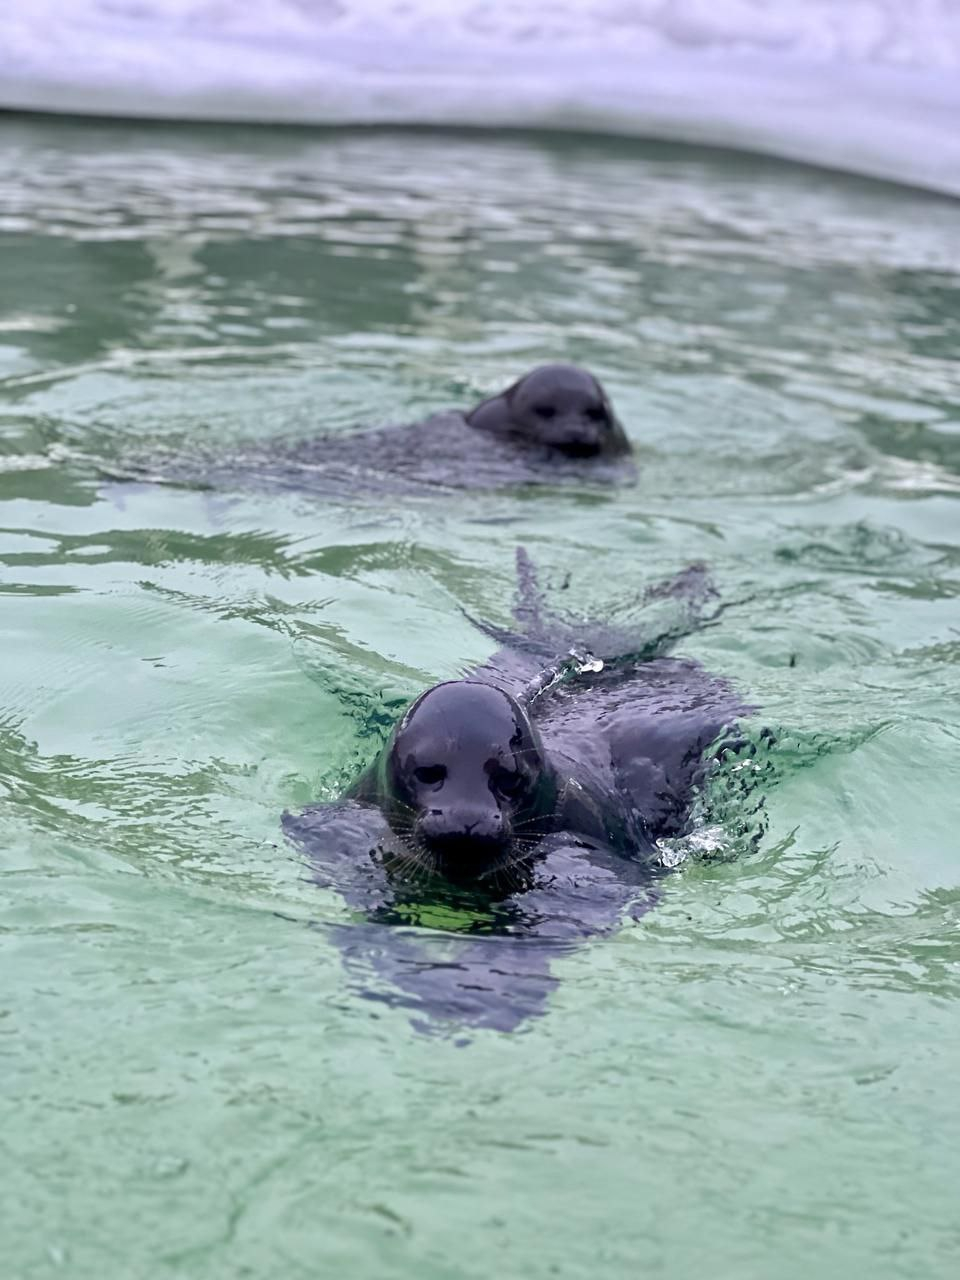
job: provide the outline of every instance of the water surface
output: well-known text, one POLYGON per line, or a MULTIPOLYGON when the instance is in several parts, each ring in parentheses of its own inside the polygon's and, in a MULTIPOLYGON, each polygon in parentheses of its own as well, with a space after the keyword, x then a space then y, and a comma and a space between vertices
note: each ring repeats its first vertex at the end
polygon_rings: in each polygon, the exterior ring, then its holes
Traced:
POLYGON ((5 118, 0 133, 0 869, 3 1270, 12 1277, 433 1277, 647 1275, 948 1277, 957 1257, 960 850, 957 829, 960 620, 959 213, 948 201, 732 156, 582 139, 71 126, 5 118), (381 697, 385 723, 401 699, 490 655, 493 645, 464 614, 508 621, 516 544, 526 544, 567 609, 598 614, 694 559, 706 559, 732 609, 681 649, 737 683, 781 737, 768 769, 769 829, 759 848, 738 856, 736 796, 662 889, 656 909, 563 958, 546 1014, 513 1033, 416 1033, 403 1010, 362 999, 325 926, 350 919, 336 892, 316 887, 278 829, 280 812, 335 794, 374 749, 383 724, 355 714, 356 691, 381 697), (236 446, 418 415, 477 399, 546 357, 587 362, 605 381, 638 450, 636 488, 479 492, 394 502, 125 484, 102 477, 132 451, 236 446))

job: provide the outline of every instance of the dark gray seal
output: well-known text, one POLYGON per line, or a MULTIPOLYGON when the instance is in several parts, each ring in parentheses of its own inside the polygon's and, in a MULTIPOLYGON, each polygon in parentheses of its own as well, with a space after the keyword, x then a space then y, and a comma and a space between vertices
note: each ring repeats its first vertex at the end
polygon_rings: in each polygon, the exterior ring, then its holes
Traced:
POLYGON ((525 703, 495 684, 473 679, 441 683, 425 691, 404 714, 380 754, 343 798, 377 810, 385 825, 379 854, 388 873, 422 882, 438 878, 503 896, 523 890, 531 870, 556 838, 583 849, 602 847, 630 859, 654 855, 657 839, 682 834, 694 790, 703 777, 707 748, 733 728, 742 706, 728 686, 692 661, 663 657, 638 663, 631 660, 583 675, 574 675, 525 703))
POLYGON ((607 486, 629 483, 635 479, 629 441, 600 383, 589 371, 567 364, 547 364, 531 371, 502 392, 465 411, 448 410, 411 424, 325 434, 298 441, 258 442, 233 453, 192 448, 134 458, 106 469, 112 478, 188 485, 201 488, 288 490, 339 499, 375 496, 432 496, 444 492, 561 485, 607 486))
POLYGON ((693 803, 717 757, 729 748, 746 707, 730 686, 695 663, 666 653, 677 636, 709 621, 704 611, 713 591, 699 566, 645 593, 646 614, 667 603, 648 628, 568 623, 543 609, 529 563, 521 553, 516 633, 491 628, 502 648, 466 679, 428 688, 401 716, 378 755, 338 802, 283 816, 284 832, 308 854, 316 880, 338 891, 364 920, 336 931, 350 970, 364 972, 363 995, 415 1009, 422 1024, 450 1023, 511 1029, 540 1012, 555 983, 550 962, 584 937, 605 934, 648 909, 663 869, 657 841, 687 832, 693 803), (438 926, 443 931, 420 935, 384 926, 438 926), (370 985, 370 968, 387 982, 385 989, 370 985))

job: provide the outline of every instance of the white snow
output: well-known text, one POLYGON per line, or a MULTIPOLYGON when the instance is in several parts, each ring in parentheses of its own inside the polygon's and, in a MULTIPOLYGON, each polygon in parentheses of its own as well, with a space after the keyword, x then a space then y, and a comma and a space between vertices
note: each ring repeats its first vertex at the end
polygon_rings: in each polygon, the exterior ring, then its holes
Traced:
POLYGON ((65 0, 6 0, 0 8, 0 107, 138 117, 314 123, 412 123, 584 129, 739 147, 960 194, 960 0, 492 0, 65 0))

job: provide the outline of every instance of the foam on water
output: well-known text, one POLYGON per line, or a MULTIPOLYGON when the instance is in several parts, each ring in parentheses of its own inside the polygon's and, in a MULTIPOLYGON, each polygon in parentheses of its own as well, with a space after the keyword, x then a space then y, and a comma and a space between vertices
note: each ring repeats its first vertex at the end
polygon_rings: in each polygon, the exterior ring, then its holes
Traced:
POLYGON ((515 0, 510 4, 460 0, 267 0, 255 6, 204 0, 13 0, 0 10, 0 107, 125 116, 304 123, 388 123, 584 129, 737 147, 960 194, 960 4, 955 0, 515 0))

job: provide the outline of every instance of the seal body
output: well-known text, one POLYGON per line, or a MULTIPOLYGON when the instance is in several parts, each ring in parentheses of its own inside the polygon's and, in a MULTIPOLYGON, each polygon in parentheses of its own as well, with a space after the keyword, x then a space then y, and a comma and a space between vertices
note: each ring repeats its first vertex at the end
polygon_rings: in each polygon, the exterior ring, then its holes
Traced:
POLYGON ((518 869, 526 869, 542 850, 545 839, 561 832, 576 839, 615 846, 627 843, 621 807, 611 805, 598 770, 580 773, 576 756, 552 758, 534 719, 515 697, 495 685, 472 679, 441 683, 422 694, 405 713, 375 763, 347 793, 348 798, 378 806, 400 842, 400 862, 458 883, 472 883, 494 891, 504 885, 516 889, 518 869))
POLYGON ((629 441, 600 383, 586 369, 564 364, 549 364, 534 369, 500 393, 467 410, 444 410, 419 423, 318 437, 282 449, 262 465, 263 476, 278 479, 287 487, 317 488, 336 480, 342 494, 361 482, 365 490, 379 489, 386 493, 415 493, 430 489, 493 489, 514 485, 580 483, 618 484, 634 479, 629 441))

